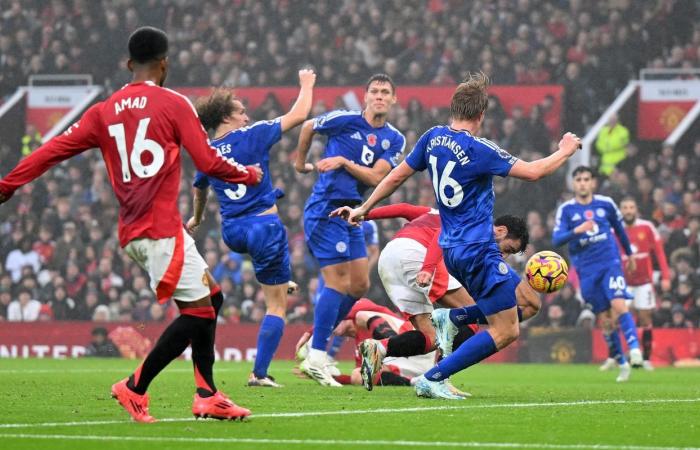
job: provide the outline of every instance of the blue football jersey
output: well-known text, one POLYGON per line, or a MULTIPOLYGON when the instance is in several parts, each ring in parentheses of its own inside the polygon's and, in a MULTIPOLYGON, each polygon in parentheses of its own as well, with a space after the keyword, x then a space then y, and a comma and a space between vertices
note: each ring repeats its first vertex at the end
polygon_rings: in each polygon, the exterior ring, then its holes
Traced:
POLYGON ((469 132, 454 130, 447 126, 436 126, 424 133, 406 159, 407 164, 416 171, 429 170, 442 222, 442 232, 439 239, 441 247, 446 248, 464 244, 486 242, 493 240, 493 209, 495 197, 492 180, 493 175, 507 176, 517 158, 505 151, 489 140, 473 136, 469 132))
POLYGON ((577 268, 595 267, 598 263, 606 267, 611 264, 620 265, 620 257, 614 234, 617 235, 627 254, 631 254, 630 244, 623 225, 621 212, 611 198, 601 195, 594 195, 590 204, 581 204, 572 199, 560 205, 557 211, 553 236, 553 245, 558 246, 568 242, 569 253, 573 263, 577 268), (587 220, 595 220, 595 227, 590 231, 576 235, 573 230, 587 220))
MULTIPOLYGON (((377 128, 372 127, 364 118, 361 111, 352 111, 336 110, 313 119, 313 130, 322 135, 327 136, 328 140, 325 148, 324 157, 342 156, 355 163, 368 167, 373 167, 378 160, 383 159, 390 163, 392 168, 397 165, 405 147, 405 137, 395 128, 387 122, 384 126, 377 128)), ((321 173, 313 188, 312 197, 328 200, 353 200, 360 201, 367 187, 358 181, 348 172, 343 167, 329 172, 321 173)))
POLYGON ((213 140, 211 144, 222 157, 235 157, 236 162, 245 165, 252 165, 259 164, 264 174, 260 184, 253 186, 230 183, 206 175, 200 172, 196 173, 193 185, 198 188, 203 189, 211 186, 216 194, 219 202, 222 218, 233 218, 257 214, 268 209, 274 205, 277 198, 284 196, 280 189, 273 189, 269 168, 269 152, 271 147, 281 139, 281 118, 270 121, 260 121, 249 126, 232 131, 220 138, 213 140))
POLYGON ((379 245, 378 227, 374 221, 370 220, 362 222, 362 228, 365 240, 366 246, 375 245, 379 245))

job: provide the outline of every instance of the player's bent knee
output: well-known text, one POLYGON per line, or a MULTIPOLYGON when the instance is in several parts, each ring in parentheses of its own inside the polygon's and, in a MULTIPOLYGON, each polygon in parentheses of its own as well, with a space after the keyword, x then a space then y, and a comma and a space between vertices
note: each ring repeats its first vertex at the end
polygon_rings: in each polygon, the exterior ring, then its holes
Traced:
POLYGON ((366 294, 369 289, 369 282, 368 278, 363 280, 357 281, 349 284, 347 293, 354 298, 358 298, 362 297, 366 294))

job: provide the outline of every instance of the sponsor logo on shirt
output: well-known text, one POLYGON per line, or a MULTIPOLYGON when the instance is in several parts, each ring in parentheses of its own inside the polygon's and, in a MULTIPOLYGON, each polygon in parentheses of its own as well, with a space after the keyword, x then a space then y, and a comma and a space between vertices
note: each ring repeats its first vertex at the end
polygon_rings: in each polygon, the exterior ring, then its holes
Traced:
POLYGON ((577 213, 576 212, 572 218, 572 221, 576 221, 581 220, 581 218, 580 214, 577 213))
POLYGON ((362 140, 362 137, 358 130, 357 132, 356 132, 350 136, 352 139, 357 140, 362 140))

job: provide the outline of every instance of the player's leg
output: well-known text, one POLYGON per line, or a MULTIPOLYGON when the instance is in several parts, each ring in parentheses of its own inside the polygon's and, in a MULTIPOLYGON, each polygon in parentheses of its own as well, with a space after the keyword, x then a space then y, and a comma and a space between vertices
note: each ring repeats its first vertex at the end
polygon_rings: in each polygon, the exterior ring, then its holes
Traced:
POLYGON ((616 298, 611 301, 611 307, 613 324, 617 323, 629 349, 630 355, 630 363, 635 367, 641 367, 643 363, 643 359, 638 338, 636 325, 633 317, 628 308, 627 303, 625 298, 616 298))
POLYGON ((654 370, 650 360, 652 349, 652 312, 655 306, 655 299, 653 286, 650 282, 645 285, 630 287, 634 298, 632 303, 637 317, 639 327, 642 328, 641 344, 643 360, 643 368, 647 370, 654 370))
POLYGON ((284 226, 277 215, 265 215, 247 219, 249 229, 244 231, 246 236, 246 249, 252 258, 257 280, 261 283, 266 305, 266 314, 260 325, 257 342, 257 352, 253 370, 248 381, 249 386, 281 387, 267 372, 284 332, 289 284, 291 277, 290 262, 287 235, 284 226))

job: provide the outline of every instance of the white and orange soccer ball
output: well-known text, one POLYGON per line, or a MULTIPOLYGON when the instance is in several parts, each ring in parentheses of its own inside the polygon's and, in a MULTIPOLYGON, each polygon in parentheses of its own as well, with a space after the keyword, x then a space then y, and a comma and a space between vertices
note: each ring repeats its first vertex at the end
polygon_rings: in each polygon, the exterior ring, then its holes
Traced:
POLYGON ((562 256, 552 251, 541 251, 531 256, 527 263, 525 270, 528 282, 532 288, 541 293, 551 293, 560 290, 566 283, 568 276, 568 265, 562 256))

